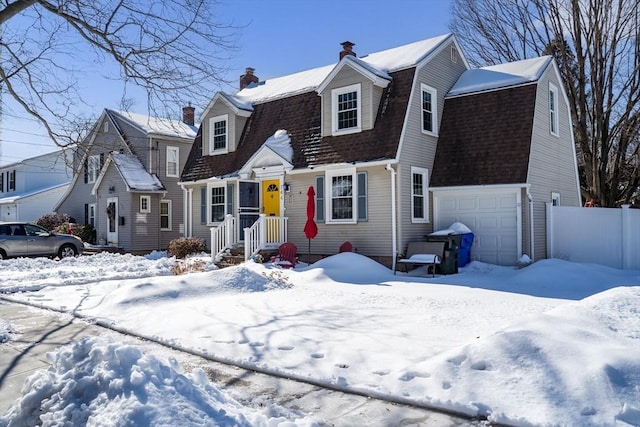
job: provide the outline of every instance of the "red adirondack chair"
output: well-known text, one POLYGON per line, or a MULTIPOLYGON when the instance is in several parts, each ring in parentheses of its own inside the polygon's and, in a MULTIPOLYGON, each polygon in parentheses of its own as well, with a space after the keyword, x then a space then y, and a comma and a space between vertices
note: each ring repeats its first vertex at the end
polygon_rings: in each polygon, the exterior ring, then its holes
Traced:
POLYGON ((279 246, 278 251, 278 256, 275 261, 275 264, 282 268, 291 268, 295 267, 297 260, 297 247, 293 243, 289 242, 285 242, 279 246))
POLYGON ((340 245, 339 249, 339 253, 346 252, 351 252, 353 251, 353 247, 351 243, 348 241, 346 241, 340 245))

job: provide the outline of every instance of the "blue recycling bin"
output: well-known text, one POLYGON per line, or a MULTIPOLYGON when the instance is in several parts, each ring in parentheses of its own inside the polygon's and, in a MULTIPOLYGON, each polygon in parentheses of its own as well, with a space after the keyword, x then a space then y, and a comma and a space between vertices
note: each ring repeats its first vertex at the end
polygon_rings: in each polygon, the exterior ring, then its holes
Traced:
POLYGON ((470 263, 471 259, 471 248, 473 243, 474 237, 474 233, 467 233, 459 235, 461 237, 458 250, 458 267, 463 267, 470 263))

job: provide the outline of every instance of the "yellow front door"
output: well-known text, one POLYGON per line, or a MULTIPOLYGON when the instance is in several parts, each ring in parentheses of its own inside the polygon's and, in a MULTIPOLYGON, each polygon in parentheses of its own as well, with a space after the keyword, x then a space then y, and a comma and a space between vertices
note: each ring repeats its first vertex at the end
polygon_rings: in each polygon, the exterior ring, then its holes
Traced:
POLYGON ((263 209, 263 213, 267 216, 280 216, 280 182, 279 178, 274 180, 268 180, 262 181, 262 191, 263 209))
POLYGON ((262 181, 262 196, 263 212, 266 216, 266 237, 268 243, 277 243, 280 239, 280 228, 279 219, 269 217, 280 217, 280 179, 262 181))

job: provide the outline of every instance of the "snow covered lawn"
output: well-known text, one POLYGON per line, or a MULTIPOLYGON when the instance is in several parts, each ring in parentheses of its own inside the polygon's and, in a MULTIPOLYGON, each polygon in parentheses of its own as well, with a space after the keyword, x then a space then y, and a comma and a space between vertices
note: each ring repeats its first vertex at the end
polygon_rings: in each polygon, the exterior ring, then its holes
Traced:
MULTIPOLYGON (((176 260, 156 254, 146 257, 106 254, 59 261, 22 259, 3 261, 0 288, 5 297, 74 313, 181 348, 243 366, 341 388, 484 417, 493 422, 517 425, 640 425, 640 272, 617 270, 595 265, 575 264, 559 260, 543 260, 520 270, 473 262, 456 275, 432 278, 422 276, 423 271, 394 275, 391 271, 367 258, 353 253, 343 253, 291 271, 251 262, 219 271, 205 262, 205 271, 173 276, 170 271, 176 260)), ((278 425, 281 419, 257 415, 248 407, 243 415, 234 402, 227 412, 242 424, 278 425)), ((225 403, 223 393, 198 376, 189 379, 198 392, 188 395, 225 403)), ((75 355, 104 354, 118 353, 116 344, 85 342, 75 355)), ((132 362, 128 379, 149 385, 138 364, 132 362)), ((61 363, 54 368, 74 371, 76 365, 61 363)), ((290 420, 300 425, 309 424, 309 419, 290 420)), ((136 354, 134 348, 121 351, 122 355, 136 354)), ((6 417, 20 417, 17 409, 6 417)), ((105 408, 114 404, 103 398, 105 408)), ((101 410, 93 409, 96 418, 101 410)))

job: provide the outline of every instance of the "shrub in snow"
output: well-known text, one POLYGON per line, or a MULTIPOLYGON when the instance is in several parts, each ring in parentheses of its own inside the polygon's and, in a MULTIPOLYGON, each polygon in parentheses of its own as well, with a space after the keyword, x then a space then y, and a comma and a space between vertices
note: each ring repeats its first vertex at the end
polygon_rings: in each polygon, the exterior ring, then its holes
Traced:
POLYGON ((45 228, 50 231, 54 231, 58 227, 65 223, 69 223, 71 218, 68 214, 65 214, 53 212, 52 213, 46 214, 37 219, 35 223, 45 228))
POLYGON ((185 258, 189 255, 200 253, 206 250, 205 240, 193 237, 188 238, 180 238, 172 240, 169 244, 167 250, 168 254, 179 259, 185 258))
POLYGON ((93 226, 89 224, 84 225, 80 225, 72 223, 67 222, 60 225, 53 230, 58 233, 71 234, 79 237, 82 241, 90 243, 95 243, 96 239, 96 232, 93 226))

